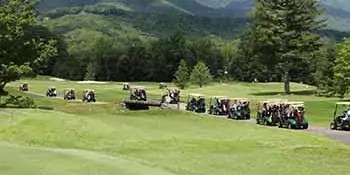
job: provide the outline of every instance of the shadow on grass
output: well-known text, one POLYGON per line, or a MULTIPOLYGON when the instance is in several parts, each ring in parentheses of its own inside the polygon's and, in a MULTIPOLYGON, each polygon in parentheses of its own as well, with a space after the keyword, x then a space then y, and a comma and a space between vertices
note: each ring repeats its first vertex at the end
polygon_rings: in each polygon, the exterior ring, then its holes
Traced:
POLYGON ((40 106, 33 108, 22 107, 18 106, 10 105, 0 105, 0 110, 1 108, 14 109, 33 109, 48 110, 54 110, 54 108, 52 107, 40 106))
MULTIPOLYGON (((284 93, 282 92, 262 92, 260 93, 250 93, 250 95, 259 96, 271 96, 280 95, 284 95, 284 93)), ((315 94, 315 91, 313 90, 305 90, 301 91, 295 91, 291 92, 291 95, 311 95, 315 94)))
POLYGON ((338 101, 341 102, 350 102, 350 99, 340 99, 339 97, 338 101))

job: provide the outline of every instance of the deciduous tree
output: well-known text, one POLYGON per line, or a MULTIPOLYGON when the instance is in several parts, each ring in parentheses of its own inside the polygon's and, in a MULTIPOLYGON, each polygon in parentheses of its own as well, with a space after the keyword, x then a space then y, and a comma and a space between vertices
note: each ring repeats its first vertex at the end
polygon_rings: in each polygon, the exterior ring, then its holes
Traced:
POLYGON ((194 67, 191 73, 190 78, 191 82, 200 86, 201 87, 208 84, 212 81, 212 76, 208 67, 203 62, 199 61, 194 67))
POLYGON ((345 94, 349 92, 350 84, 350 39, 345 39, 340 45, 338 51, 338 56, 335 61, 334 73, 334 77, 336 89, 337 93, 339 94, 341 98, 343 98, 345 94))
POLYGON ((9 82, 17 80, 33 71, 32 70, 32 66, 44 59, 56 54, 57 50, 54 46, 55 44, 55 40, 46 40, 36 33, 35 28, 36 23, 35 2, 27 0, 10 0, 2 3, 0 7, 0 91, 4 91, 5 85, 9 82))

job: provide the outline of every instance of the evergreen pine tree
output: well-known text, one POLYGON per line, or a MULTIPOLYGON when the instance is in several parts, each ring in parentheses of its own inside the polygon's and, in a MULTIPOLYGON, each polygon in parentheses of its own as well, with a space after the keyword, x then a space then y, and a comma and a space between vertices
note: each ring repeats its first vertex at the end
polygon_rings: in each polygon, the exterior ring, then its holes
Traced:
POLYGON ((301 69, 308 66, 308 59, 312 59, 312 53, 318 50, 321 45, 318 37, 314 32, 324 26, 324 20, 318 18, 322 11, 319 9, 317 0, 255 0, 255 8, 252 14, 253 22, 250 35, 251 35, 254 58, 258 59, 260 62, 270 67, 270 74, 279 74, 281 79, 284 81, 284 90, 286 94, 290 94, 290 82, 291 76, 297 76, 301 69))
POLYGON ((174 76, 175 77, 174 81, 177 86, 181 89, 183 89, 188 85, 189 79, 189 71, 185 60, 182 59, 174 76))

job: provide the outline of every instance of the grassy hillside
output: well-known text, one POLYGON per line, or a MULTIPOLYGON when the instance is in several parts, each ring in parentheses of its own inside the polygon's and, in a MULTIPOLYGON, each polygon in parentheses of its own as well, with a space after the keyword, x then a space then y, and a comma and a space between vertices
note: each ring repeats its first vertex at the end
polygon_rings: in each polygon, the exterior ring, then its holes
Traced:
MULTIPOLYGON (((115 104, 91 105, 29 95, 34 97, 39 106, 53 107, 53 110, 26 109, 0 109, 0 154, 1 174, 8 175, 37 174, 61 174, 74 175, 99 174, 105 175, 114 174, 155 174, 170 175, 179 174, 183 175, 206 174, 244 174, 248 175, 259 174, 281 174, 292 175, 297 173, 326 175, 348 173, 347 165, 343 163, 349 161, 350 153, 350 148, 332 140, 304 132, 265 127, 240 121, 232 121, 200 116, 186 112, 155 109, 141 112, 121 111, 115 104)), ((76 82, 60 82, 44 80, 29 81, 29 86, 34 92, 44 93, 47 86, 56 85, 60 93, 63 87, 73 87, 80 91, 84 88, 92 88, 96 90, 98 100, 112 101, 122 99, 126 93, 121 91, 119 82, 103 85, 83 85, 76 82)), ((255 93, 274 91, 282 86, 281 84, 261 84, 254 86, 246 84, 228 84, 230 90, 218 85, 209 86, 199 91, 209 95, 219 92, 234 96, 243 95, 259 98, 255 93), (246 89, 239 93, 242 88, 246 89)), ((317 105, 320 110, 327 103, 322 99, 302 95, 297 97, 324 104, 317 105)), ((137 83, 145 85, 155 97, 159 92, 155 83, 137 83)), ((12 93, 20 93, 15 90, 17 83, 13 83, 6 88, 12 93)), ((306 89, 303 85, 293 84, 295 90, 306 89)), ((184 94, 199 90, 192 89, 184 92, 184 94)), ((307 108, 310 113, 315 110, 311 106, 307 108)))
MULTIPOLYGON (((246 17, 247 13, 251 10, 253 1, 251 0, 160 0, 94 0, 78 1, 64 0, 60 1, 54 0, 42 0, 38 7, 42 17, 50 17, 42 22, 54 32, 67 36, 68 43, 76 48, 80 48, 84 50, 86 44, 92 43, 100 38, 104 37, 109 38, 114 37, 123 42, 127 42, 134 39, 147 39, 168 36, 174 33, 176 29, 180 29, 190 36, 200 36, 215 35, 227 39, 231 39, 244 32, 248 21, 246 17)), ((328 28, 335 31, 326 31, 327 35, 339 39, 350 34, 335 32, 336 31, 349 31, 349 12, 340 7, 347 2, 343 1, 333 4, 326 1, 321 2, 326 9, 328 20, 328 28)))

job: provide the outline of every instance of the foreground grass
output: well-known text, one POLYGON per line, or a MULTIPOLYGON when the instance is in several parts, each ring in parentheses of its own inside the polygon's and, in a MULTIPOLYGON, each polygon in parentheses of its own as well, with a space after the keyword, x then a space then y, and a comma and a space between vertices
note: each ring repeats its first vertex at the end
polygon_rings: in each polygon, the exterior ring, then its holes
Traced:
MULTIPOLYGON (((191 93, 202 93, 208 97, 218 95, 228 96, 233 98, 242 97, 249 98, 252 102, 251 108, 254 116, 256 109, 256 102, 262 100, 274 98, 285 98, 291 100, 304 101, 307 109, 307 118, 312 125, 317 125, 328 126, 331 120, 331 117, 333 113, 335 102, 339 99, 333 98, 323 98, 317 97, 312 94, 313 87, 306 85, 294 83, 291 85, 293 95, 287 96, 282 95, 283 84, 279 83, 260 83, 256 84, 248 83, 229 83, 225 84, 214 84, 202 88, 192 87, 181 92, 182 100, 186 101, 187 95, 191 93)), ((37 93, 45 94, 48 87, 54 85, 57 89, 59 94, 62 95, 65 88, 74 88, 76 91, 79 99, 81 96, 81 92, 85 89, 94 89, 96 92, 97 101, 105 101, 114 103, 122 101, 124 99, 128 98, 128 91, 122 91, 122 82, 109 82, 106 84, 82 84, 72 81, 66 81, 62 82, 49 80, 47 77, 40 77, 41 79, 26 80, 29 84, 30 90, 37 93)), ((131 85, 141 85, 146 87, 148 95, 150 99, 160 99, 162 91, 158 89, 158 83, 152 83, 138 82, 131 85)), ((20 82, 13 82, 8 87, 13 90, 15 90, 20 82)), ((36 96, 32 96, 33 98, 37 98, 36 96)))
MULTIPOLYGON (((350 148, 335 141, 302 131, 291 131, 282 129, 259 126, 250 123, 212 118, 185 112, 155 109, 148 111, 123 111, 114 104, 94 105, 67 102, 60 100, 33 96, 40 107, 51 110, 29 109, 0 109, 0 156, 0 175, 13 175, 32 174, 39 175, 54 174, 80 175, 93 174, 106 175, 119 174, 190 175, 219 174, 258 175, 278 174, 293 175, 298 173, 323 175, 336 174, 347 174, 348 168, 346 162, 350 161, 350 148)), ((312 99, 312 105, 322 107, 327 104, 312 99)), ((18 93, 10 88, 11 93, 18 93)))

